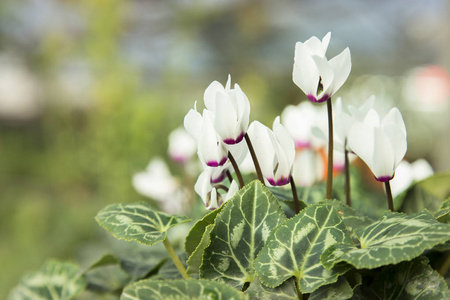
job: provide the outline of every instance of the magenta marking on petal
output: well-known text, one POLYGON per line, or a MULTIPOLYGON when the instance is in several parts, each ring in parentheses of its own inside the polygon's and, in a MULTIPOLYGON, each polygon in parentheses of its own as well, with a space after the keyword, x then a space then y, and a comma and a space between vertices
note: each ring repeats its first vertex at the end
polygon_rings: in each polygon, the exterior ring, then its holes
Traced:
POLYGON ((330 97, 330 95, 328 94, 324 94, 318 101, 317 99, 317 103, 321 103, 327 101, 330 97))
POLYGON ((309 100, 314 103, 317 103, 318 102, 315 96, 311 94, 308 94, 307 96, 308 100, 309 100))
POLYGON ((227 160, 227 157, 225 156, 220 160, 219 165, 220 166, 224 165, 227 160))
POLYGON ((277 185, 274 179, 272 178, 267 178, 268 182, 273 186, 277 186, 277 185))
POLYGON ((382 176, 378 177, 375 177, 377 181, 381 182, 385 182, 389 181, 394 177, 392 176, 382 176))
POLYGON ((219 165, 220 164, 216 161, 210 161, 206 162, 206 165, 210 167, 218 167, 219 165))
POLYGON ((227 138, 223 140, 224 143, 228 145, 232 145, 236 144, 236 143, 235 139, 231 138, 227 138))
POLYGON ((237 138, 236 141, 236 143, 240 143, 243 139, 245 134, 243 131, 237 138))
POLYGON ((236 139, 231 138, 227 138, 223 140, 224 143, 228 145, 234 145, 239 143, 243 140, 244 136, 244 132, 242 132, 242 133, 238 135, 236 139))
POLYGON ((221 174, 219 176, 215 178, 211 177, 210 179, 210 183, 213 184, 219 183, 223 181, 225 178, 226 177, 226 173, 225 172, 221 172, 221 174))
POLYGON ((282 176, 278 181, 277 179, 277 186, 282 186, 288 184, 290 181, 290 176, 286 177, 282 176))

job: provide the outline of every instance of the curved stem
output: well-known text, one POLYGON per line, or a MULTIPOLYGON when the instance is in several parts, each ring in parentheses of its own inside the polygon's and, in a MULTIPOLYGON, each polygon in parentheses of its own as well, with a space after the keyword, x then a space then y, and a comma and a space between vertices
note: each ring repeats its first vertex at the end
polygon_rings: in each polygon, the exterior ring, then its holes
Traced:
POLYGON ((179 258, 176 253, 172 246, 166 237, 163 241, 163 243, 172 260, 180 273, 184 279, 189 279, 190 277, 187 273, 187 272, 184 266, 179 258))
POLYGON ((327 176, 326 195, 326 199, 331 199, 332 197, 333 172, 333 147, 334 149, 333 142, 334 141, 333 134, 333 125, 332 108, 331 97, 327 100, 328 122, 328 140, 329 138, 328 145, 328 167, 327 176))
POLYGON ((293 196, 294 208, 295 214, 298 214, 300 211, 300 206, 297 192, 294 180, 292 174, 290 178, 290 183, 293 196))
POLYGON ((390 181, 389 180, 385 182, 385 186, 387 199, 388 203, 389 210, 391 210, 391 212, 395 212, 394 211, 393 199, 390 185, 390 181))
POLYGON ((250 139, 247 133, 246 132, 244 136, 248 147, 255 167, 258 178, 261 182, 264 186, 265 185, 264 180, 261 169, 252 144, 250 139))
POLYGON ((350 167, 349 158, 348 156, 349 152, 347 149, 347 139, 345 139, 345 145, 344 143, 345 151, 345 184, 346 198, 346 202, 348 206, 351 206, 351 199, 350 180, 350 167))
POLYGON ((228 157, 233 167, 239 182, 239 185, 241 189, 244 187, 244 181, 242 175, 236 162, 233 156, 229 150, 228 155, 228 157))

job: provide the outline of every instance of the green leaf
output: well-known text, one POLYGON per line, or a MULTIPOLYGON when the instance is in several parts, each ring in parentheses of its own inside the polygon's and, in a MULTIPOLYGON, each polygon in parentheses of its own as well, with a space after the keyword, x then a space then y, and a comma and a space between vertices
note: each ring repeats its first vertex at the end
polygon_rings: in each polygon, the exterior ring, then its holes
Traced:
POLYGON ((202 238, 198 246, 191 255, 187 261, 188 268, 187 269, 187 273, 190 275, 199 274, 200 270, 200 267, 202 263, 203 253, 205 249, 209 246, 211 240, 210 239, 210 234, 215 224, 211 224, 206 227, 202 238))
POLYGON ((212 211, 203 217, 201 220, 197 221, 191 229, 185 240, 185 249, 186 253, 190 256, 198 246, 203 236, 205 229, 208 225, 214 224, 214 221, 217 215, 223 208, 227 202, 226 202, 220 207, 212 211))
POLYGON ((128 242, 121 240, 116 240, 114 239, 111 246, 115 257, 120 260, 120 264, 122 269, 129 274, 134 281, 147 277, 152 274, 156 274, 158 270, 169 258, 167 251, 161 242, 150 247, 137 242, 128 242))
POLYGON ((450 224, 450 198, 443 202, 440 208, 434 215, 437 220, 442 223, 445 223, 450 224))
POLYGON ((58 299, 64 300, 71 299, 84 290, 86 285, 86 281, 84 277, 80 276, 79 271, 80 273, 79 267, 73 264, 51 260, 44 264, 39 271, 28 274, 23 277, 20 282, 12 291, 9 296, 9 299, 14 300, 35 300, 58 299))
POLYGON ((366 268, 370 269, 389 264, 395 264, 406 260, 410 260, 420 255, 424 250, 433 248, 436 245, 444 243, 450 239, 450 225, 439 223, 429 212, 426 211, 412 215, 408 215, 388 212, 378 221, 363 229, 359 229, 355 232, 360 243, 359 247, 349 244, 342 243, 333 245, 324 252, 322 256, 322 262, 328 269, 339 262, 347 262, 359 269, 366 268))
POLYGON ((397 265, 385 267, 376 277, 371 289, 379 299, 414 299, 433 300, 450 299, 450 292, 444 279, 434 270, 429 266, 427 257, 420 257, 412 261, 404 262, 397 265))
POLYGON ((233 300, 246 299, 243 293, 236 290, 225 284, 217 282, 213 282, 206 280, 201 280, 190 279, 186 280, 156 281, 148 280, 144 280, 128 286, 123 292, 120 298, 122 300, 196 300, 212 299, 223 300, 233 300))
MULTIPOLYGON (((177 279, 182 279, 182 276, 172 260, 168 260, 160 267, 156 276, 152 277, 152 279, 156 280, 177 279)), ((186 263, 187 257, 186 253, 180 253, 182 254, 178 254, 180 260, 184 267, 186 268, 186 263)))
POLYGON ((426 209, 432 212, 436 212, 441 207, 442 201, 450 196, 450 185, 448 184, 450 181, 450 173, 440 173, 442 174, 437 174, 415 184, 409 189, 400 211, 410 214, 416 213, 426 209))
POLYGON ((336 200, 328 200, 322 203, 330 204, 336 209, 343 220, 346 227, 348 231, 352 232, 358 228, 366 227, 375 221, 363 215, 351 207, 340 201, 336 200))
POLYGON ((310 206, 303 210, 296 216, 283 223, 274 229, 257 258, 255 265, 258 276, 264 285, 271 287, 278 286, 290 277, 295 277, 302 293, 310 293, 322 286, 336 281, 339 276, 348 270, 348 266, 340 266, 327 271, 320 263, 320 256, 324 250, 333 244, 342 242, 351 243, 351 238, 347 231, 343 221, 338 212, 333 206, 323 203, 310 206))
POLYGON ((343 300, 351 298, 353 294, 353 290, 348 282, 344 276, 340 276, 336 282, 332 284, 323 286, 318 289, 310 294, 309 300, 343 300))
POLYGON ((191 221, 185 217, 173 216, 160 212, 155 211, 152 207, 143 202, 141 203, 132 203, 116 204, 110 205, 103 209, 97 214, 96 219, 99 224, 113 235, 114 237, 128 241, 137 241, 143 244, 152 245, 162 241, 166 238, 167 232, 171 227, 191 221))
POLYGON ((108 264, 110 265, 105 265, 89 270, 85 275, 88 285, 88 290, 99 292, 99 293, 114 292, 121 289, 128 284, 131 280, 130 276, 126 272, 122 270, 119 264, 108 264))
POLYGON ((245 294, 249 296, 249 299, 256 300, 270 300, 274 299, 281 300, 297 300, 298 298, 297 292, 295 286, 295 281, 293 278, 286 281, 281 285, 275 288, 270 288, 262 285, 257 277, 250 285, 248 289, 246 290, 245 294))
POLYGON ((98 268, 109 265, 113 265, 120 264, 120 260, 118 259, 113 255, 108 253, 99 258, 99 259, 90 265, 83 273, 85 273, 96 268, 98 268))
POLYGON ((232 199, 228 200, 226 205, 216 218, 214 227, 210 234, 211 240, 211 244, 205 249, 203 257, 203 262, 200 269, 200 278, 222 281, 240 289, 247 282, 251 282, 255 279, 254 261, 257 254, 263 246, 272 229, 282 222, 287 220, 277 200, 266 187, 261 184, 258 180, 255 180, 236 193, 232 199))

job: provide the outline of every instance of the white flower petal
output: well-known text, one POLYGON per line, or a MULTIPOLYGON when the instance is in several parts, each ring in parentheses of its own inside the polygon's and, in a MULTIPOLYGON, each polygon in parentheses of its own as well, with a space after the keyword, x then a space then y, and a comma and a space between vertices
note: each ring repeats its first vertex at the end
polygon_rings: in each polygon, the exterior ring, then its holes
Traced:
POLYGON ((249 127, 248 134, 254 149, 255 153, 260 165, 262 173, 265 178, 273 178, 273 171, 276 165, 275 160, 275 151, 273 146, 269 135, 270 129, 264 125, 257 121, 253 121, 249 127))
POLYGON ((293 81, 306 95, 310 95, 317 96, 317 89, 319 82, 319 71, 311 56, 311 50, 307 46, 300 42, 296 42, 295 51, 293 71, 293 81))
POLYGON ((230 185, 229 189, 225 197, 224 198, 224 202, 228 201, 231 198, 239 191, 239 188, 236 182, 233 180, 230 185))
POLYGON ((346 48, 338 55, 333 58, 328 62, 330 66, 333 71, 334 77, 332 85, 331 91, 329 91, 330 95, 333 95, 344 83, 347 79, 350 73, 351 69, 351 59, 350 52, 349 48, 346 48))
POLYGON ((184 126, 186 130, 197 143, 198 143, 199 139, 200 139, 201 131, 203 120, 201 114, 194 109, 191 109, 187 114, 184 119, 184 126))
POLYGON ((388 180, 393 177, 395 168, 394 166, 395 160, 393 147, 389 138, 381 128, 374 128, 374 154, 371 162, 368 164, 377 180, 384 181, 388 180))
POLYGON ((333 70, 330 64, 324 58, 317 56, 312 56, 313 59, 319 71, 320 76, 323 89, 317 96, 318 100, 324 97, 324 101, 328 99, 332 94, 332 90, 334 78, 334 75, 333 70))
POLYGON ((208 110, 215 111, 216 111, 215 103, 216 94, 219 92, 224 92, 225 90, 223 86, 220 82, 216 81, 213 81, 206 89, 204 93, 204 100, 205 106, 208 110))

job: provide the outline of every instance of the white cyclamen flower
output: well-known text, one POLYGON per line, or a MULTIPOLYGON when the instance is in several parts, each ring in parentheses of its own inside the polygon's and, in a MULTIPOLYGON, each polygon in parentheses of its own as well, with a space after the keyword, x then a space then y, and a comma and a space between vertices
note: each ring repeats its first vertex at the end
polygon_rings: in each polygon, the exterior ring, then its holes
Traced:
MULTIPOLYGON (((348 137, 348 134, 353 124, 353 122, 358 121, 362 122, 368 113, 371 108, 372 110, 374 103, 376 97, 372 96, 366 100, 360 107, 350 106, 347 107, 350 113, 345 111, 340 96, 336 101, 334 108, 333 114, 334 124, 334 146, 335 150, 339 151, 344 152, 344 148, 345 142, 348 137)), ((347 144, 347 151, 349 148, 347 144)), ((326 138, 327 140, 327 133, 326 138)))
POLYGON ((241 89, 238 84, 234 84, 234 89, 231 89, 231 77, 229 74, 228 79, 225 87, 217 81, 212 82, 205 91, 204 96, 204 100, 207 110, 211 112, 213 124, 216 131, 222 139, 225 144, 232 145, 241 142, 247 130, 249 123, 250 106, 248 98, 241 89))
POLYGON ((385 182, 393 178, 395 170, 403 158, 407 150, 406 129, 400 112, 397 108, 393 108, 389 112, 381 121, 379 116, 375 110, 370 109, 363 121, 355 121, 350 130, 348 136, 348 144, 351 150, 363 160, 369 167, 378 181, 385 182))
POLYGON ((180 127, 172 131, 169 135, 169 140, 168 151, 170 158, 176 162, 183 163, 187 162, 194 154, 197 148, 196 143, 191 136, 187 133, 185 129, 180 127))
POLYGON ((295 156, 295 145, 293 140, 286 128, 280 123, 280 117, 277 117, 273 124, 273 131, 264 125, 257 121, 252 122, 249 128, 248 132, 257 156, 261 169, 263 175, 268 182, 274 186, 281 186, 286 184, 290 181, 293 164, 295 156))
POLYGON ((193 137, 197 144, 199 159, 208 166, 215 167, 223 165, 227 160, 227 156, 228 152, 225 146, 213 127, 212 117, 209 111, 205 109, 202 116, 196 109, 196 102, 194 108, 190 110, 184 119, 184 126, 188 133, 193 137))
MULTIPOLYGON (((291 105, 287 106, 283 111, 281 115, 281 121, 288 131, 294 140, 296 148, 300 149, 313 147, 317 148, 325 145, 325 141, 319 139, 312 133, 312 129, 314 126, 318 126, 322 127, 322 122, 326 121, 326 110, 323 109, 324 107, 313 105, 310 101, 305 101, 295 106, 291 105)), ((327 126, 325 122, 323 126, 327 126)))
POLYGON ((194 187, 195 191, 201 198, 205 205, 207 209, 216 209, 233 196, 239 189, 237 183, 233 180, 227 192, 222 194, 218 192, 222 190, 221 188, 216 188, 211 182, 213 168, 206 168, 200 175, 194 187))
POLYGON ((406 160, 402 160, 398 166, 396 170, 396 176, 392 179, 390 183, 393 196, 395 197, 404 191, 411 186, 414 182, 417 182, 427 178, 434 173, 432 168, 430 164, 424 159, 419 159, 411 163, 407 162, 406 160))
POLYGON ((340 54, 329 60, 325 56, 331 36, 330 32, 320 41, 315 35, 303 43, 298 41, 295 46, 295 51, 293 73, 293 81, 307 96, 309 100, 315 103, 320 103, 326 101, 330 97, 341 87, 348 77, 351 70, 351 64, 350 51, 347 47, 340 54))

